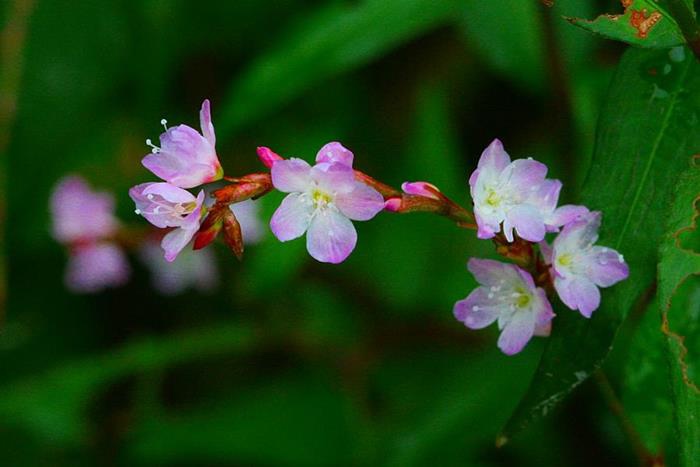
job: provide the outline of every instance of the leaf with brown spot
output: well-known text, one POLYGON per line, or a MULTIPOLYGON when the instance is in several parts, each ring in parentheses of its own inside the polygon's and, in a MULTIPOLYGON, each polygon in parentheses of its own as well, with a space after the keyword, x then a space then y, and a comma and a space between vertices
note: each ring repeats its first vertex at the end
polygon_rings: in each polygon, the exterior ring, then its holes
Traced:
POLYGON ((684 248, 681 242, 681 235, 697 230, 698 207, 700 200, 700 156, 695 156, 691 167, 682 177, 676 189, 675 201, 672 206, 666 236, 660 248, 659 281, 659 300, 662 317, 662 329, 666 337, 667 351, 673 399, 675 424, 679 435, 680 459, 684 465, 695 465, 700 456, 700 390, 689 372, 689 364, 686 360, 688 354, 687 341, 700 346, 700 327, 697 316, 688 308, 671 306, 678 290, 694 275, 700 275, 700 254, 695 251, 684 248))
POLYGON ((678 25, 671 14, 661 6, 659 1, 651 0, 623 0, 624 14, 604 14, 593 20, 577 18, 566 18, 573 24, 603 37, 624 42, 633 45, 649 48, 665 48, 682 44, 686 42, 678 25))

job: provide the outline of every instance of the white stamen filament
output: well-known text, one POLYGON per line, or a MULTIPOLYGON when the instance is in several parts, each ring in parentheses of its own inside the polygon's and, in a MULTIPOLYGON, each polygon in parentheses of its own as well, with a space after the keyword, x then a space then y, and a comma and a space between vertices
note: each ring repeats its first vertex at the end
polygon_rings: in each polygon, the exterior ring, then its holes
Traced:
POLYGON ((152 148, 151 151, 154 154, 156 154, 160 152, 160 148, 156 146, 153 144, 151 139, 146 139, 146 144, 152 148))

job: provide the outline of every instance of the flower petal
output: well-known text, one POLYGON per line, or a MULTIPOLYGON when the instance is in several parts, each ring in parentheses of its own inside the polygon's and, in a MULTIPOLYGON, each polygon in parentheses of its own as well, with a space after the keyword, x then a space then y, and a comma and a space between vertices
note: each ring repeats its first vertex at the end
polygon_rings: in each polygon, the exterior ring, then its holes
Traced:
POLYGON ((142 159, 142 165, 158 177, 169 182, 177 177, 177 176, 185 171, 185 163, 173 154, 163 153, 157 152, 159 153, 150 153, 142 159))
POLYGON ((479 284, 486 286, 496 286, 516 284, 520 284, 521 278, 518 273, 519 269, 517 266, 510 264, 488 259, 470 258, 467 264, 467 268, 474 276, 479 284))
POLYGON ((507 166, 501 174, 501 180, 507 184, 509 189, 522 194, 523 200, 528 197, 533 186, 538 186, 544 182, 547 171, 546 165, 531 159, 517 159, 507 166))
POLYGON ((555 256, 564 253, 577 253, 588 248, 596 242, 598 238, 598 231, 601 221, 601 213, 597 211, 593 211, 579 219, 565 226, 561 233, 554 239, 553 246, 555 256))
POLYGON ((168 183, 159 182, 157 183, 142 184, 148 186, 145 186, 142 192, 143 196, 147 196, 150 194, 159 196, 172 203, 188 203, 196 201, 195 197, 188 191, 168 183))
POLYGON ((536 311, 536 325, 539 326, 545 327, 549 324, 551 324, 551 320, 556 316, 553 311, 552 306, 548 299, 545 289, 537 287, 535 291, 535 296, 538 303, 534 307, 536 311))
POLYGON ((384 208, 384 198, 380 193, 371 187, 362 183, 356 182, 354 189, 348 193, 341 193, 335 199, 335 204, 343 215, 353 220, 365 221, 371 219, 384 208))
POLYGON ((130 266, 121 248, 111 243, 99 243, 80 248, 69 258, 65 278, 66 285, 71 291, 82 293, 93 293, 108 287, 117 287, 126 283, 130 274, 130 266))
POLYGON ((338 142, 330 142, 322 147, 317 154, 316 161, 318 163, 323 162, 336 163, 340 163, 352 168, 354 156, 353 153, 338 142))
MULTIPOLYGON (((274 213, 270 222, 270 226, 273 233, 280 241, 288 241, 299 237, 304 234, 309 226, 313 213, 313 204, 307 195, 296 193, 291 193, 285 197, 281 204, 274 213)), ((285 161, 280 161, 274 165, 278 165, 285 161)))
MULTIPOLYGON (((541 213, 533 206, 526 204, 516 206, 507 212, 503 227, 507 237, 509 232, 514 228, 519 236, 524 239, 533 242, 538 242, 544 240, 545 232, 544 220, 541 213)), ((507 240, 512 241, 512 237, 507 240)))
POLYGON ((205 99, 202 104, 200 112, 200 125, 202 130, 202 134, 208 141, 213 148, 215 147, 216 139, 215 134, 214 127, 212 123, 210 107, 210 101, 207 99, 205 99))
POLYGON ((528 200, 528 204, 531 204, 537 207, 542 213, 545 218, 549 217, 555 210, 557 205, 562 185, 561 181, 554 179, 545 179, 539 186, 535 185, 531 188, 532 193, 528 200))
POLYGON ((500 231, 500 220, 498 220, 492 216, 487 216, 481 213, 479 209, 475 205, 474 213, 478 228, 477 233, 477 237, 480 239, 489 239, 494 237, 496 233, 500 231))
POLYGON ((600 292, 594 283, 588 279, 581 276, 566 278, 556 277, 554 281, 554 286, 560 298, 565 305, 573 310, 579 310, 584 317, 590 318, 592 314, 600 305, 600 292))
POLYGON ((70 176, 61 180, 53 191, 50 202, 53 225, 53 236, 57 241, 67 243, 80 240, 87 241, 97 240, 109 236, 115 232, 118 227, 118 222, 114 215, 114 199, 111 194, 92 191, 83 178, 75 176, 70 176))
POLYGON ((168 182, 183 188, 190 188, 219 179, 222 174, 220 165, 213 145, 195 130, 187 125, 179 125, 168 129, 160 136, 161 146, 158 152, 149 154, 143 158, 142 164, 157 176, 168 182))
POLYGON ((483 287, 479 287, 471 292, 467 298, 459 301, 454 305, 453 312, 456 319, 464 323, 467 328, 474 329, 481 329, 493 323, 498 317, 499 313, 499 309, 493 299, 488 297, 489 291, 483 287))
POLYGON ((609 287, 622 280, 626 279, 629 275, 629 267, 618 252, 610 248, 598 246, 593 246, 589 251, 586 257, 588 273, 588 277, 597 285, 601 287, 609 287))
POLYGON ((520 311, 515 313, 503 329, 498 340, 498 346, 506 355, 512 355, 520 352, 533 336, 536 324, 536 316, 533 312, 520 311))
POLYGON ((202 212, 205 196, 204 190, 200 190, 196 199, 195 200, 195 207, 190 214, 187 215, 182 221, 180 227, 187 229, 191 229, 198 230, 201 224, 202 216, 202 212))
POLYGON ((161 147, 158 155, 168 155, 175 156, 184 164, 194 162, 198 162, 199 156, 203 153, 211 153, 214 149, 209 141, 193 128, 187 125, 182 124, 168 128, 160 137, 161 147))
POLYGON ((585 216, 591 212, 585 206, 575 205, 563 205, 555 210, 550 217, 546 218, 547 227, 553 229, 549 231, 558 231, 559 228, 564 226, 585 216))
POLYGON ((307 234, 307 249, 312 257, 321 262, 332 263, 336 264, 345 260, 353 250, 356 244, 357 238, 356 230, 349 219, 334 209, 324 209, 317 213, 312 220, 309 226, 307 234))
POLYGON ((511 160, 508 154, 504 149, 502 142, 498 139, 494 139, 482 153, 478 163, 478 169, 483 169, 485 168, 499 172, 505 169, 511 162, 511 160))
POLYGON ((271 174, 273 186, 278 190, 286 193, 299 192, 305 192, 311 186, 312 182, 310 174, 311 167, 306 161, 296 158, 289 158, 291 159, 277 161, 271 168, 271 174))
POLYGON ((339 163, 331 163, 321 162, 311 168, 311 177, 317 184, 321 190, 328 193, 345 194, 349 193, 354 190, 358 183, 355 178, 354 172, 352 168, 346 165, 339 163))
POLYGON ((165 253, 164 258, 170 262, 174 261, 182 249, 190 242, 197 230, 198 229, 176 228, 164 236, 161 242, 161 246, 165 253))

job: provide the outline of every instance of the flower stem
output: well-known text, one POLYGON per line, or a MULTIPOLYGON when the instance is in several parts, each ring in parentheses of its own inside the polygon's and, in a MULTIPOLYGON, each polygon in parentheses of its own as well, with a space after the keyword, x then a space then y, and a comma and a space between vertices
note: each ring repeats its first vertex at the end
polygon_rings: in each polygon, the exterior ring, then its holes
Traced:
POLYGON ((639 434, 634 427, 631 421, 627 416, 621 403, 603 370, 599 369, 594 372, 594 377, 603 398, 607 404, 611 412, 615 415, 619 422, 623 431, 629 440, 632 447, 639 460, 641 466, 652 466, 663 465, 663 461, 659 458, 651 453, 644 445, 639 434))

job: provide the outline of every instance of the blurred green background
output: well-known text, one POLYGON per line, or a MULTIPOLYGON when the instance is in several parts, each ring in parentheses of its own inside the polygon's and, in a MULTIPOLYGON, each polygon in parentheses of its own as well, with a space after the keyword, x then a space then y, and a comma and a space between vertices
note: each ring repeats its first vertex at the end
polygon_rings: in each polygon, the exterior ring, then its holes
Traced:
MULTIPOLYGON (((497 136, 514 157, 532 156, 549 164, 551 176, 565 181, 562 201, 574 200, 583 179, 592 147, 596 115, 623 46, 599 40, 563 21, 562 15, 587 17, 620 9, 618 1, 558 0, 552 9, 535 0, 191 1, 6 0, 0 3, 2 31, 23 31, 4 44, 2 98, 17 104, 2 117, 8 140, 5 157, 7 215, 4 225, 8 294, 0 351, 0 456, 3 465, 254 465, 258 466, 341 465, 618 466, 636 463, 631 446, 594 383, 585 383, 559 410, 499 450, 493 440, 527 386, 543 346, 537 338, 517 357, 505 357, 496 349, 496 329, 470 332, 451 316, 452 303, 466 296, 475 285, 464 265, 470 256, 492 256, 492 246, 445 220, 425 215, 382 215, 358 226, 358 248, 341 266, 318 264, 307 255, 302 240, 282 245, 269 234, 239 262, 220 244, 215 244, 222 285, 212 294, 189 293, 165 298, 151 288, 149 275, 132 254, 134 273, 128 286, 88 297, 69 293, 62 284, 67 252, 50 237, 48 199, 54 184, 67 173, 83 174, 95 188, 115 192, 119 216, 125 225, 144 226, 127 195, 128 187, 154 178, 140 164, 147 138, 159 135, 161 118, 196 126, 200 101, 210 97, 221 162, 231 176, 262 170, 254 151, 260 145, 310 160, 324 143, 337 139, 355 152, 356 167, 394 186, 406 180, 429 180, 461 203, 469 203, 467 179, 483 148, 497 136)), ((282 197, 275 192, 262 201, 266 222, 282 197)))

